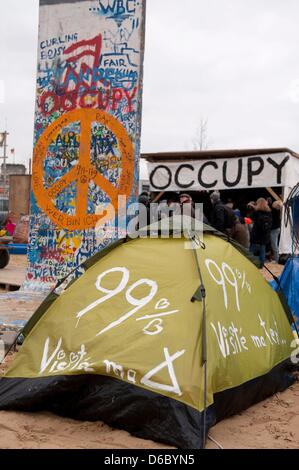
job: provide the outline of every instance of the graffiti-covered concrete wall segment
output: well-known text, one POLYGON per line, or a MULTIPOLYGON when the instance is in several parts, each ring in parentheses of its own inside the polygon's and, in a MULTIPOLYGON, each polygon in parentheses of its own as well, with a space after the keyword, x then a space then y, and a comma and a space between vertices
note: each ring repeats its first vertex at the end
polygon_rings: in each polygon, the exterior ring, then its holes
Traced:
POLYGON ((145 0, 40 0, 40 19, 33 169, 31 204, 31 218, 29 260, 26 287, 34 290, 47 289, 76 268, 100 248, 110 242, 116 235, 115 231, 106 229, 95 231, 96 224, 102 220, 105 227, 115 224, 108 220, 106 207, 110 202, 118 210, 118 195, 126 195, 128 204, 137 198, 139 163, 141 114, 142 76, 144 38, 145 0))

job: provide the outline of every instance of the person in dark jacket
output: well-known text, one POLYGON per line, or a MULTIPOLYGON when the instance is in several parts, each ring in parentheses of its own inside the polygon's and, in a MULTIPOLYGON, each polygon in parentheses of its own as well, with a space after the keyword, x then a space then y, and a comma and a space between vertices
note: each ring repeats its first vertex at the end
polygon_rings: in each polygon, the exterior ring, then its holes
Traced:
POLYGON ((220 194, 218 191, 214 191, 210 196, 213 207, 211 214, 211 223, 213 227, 217 230, 226 234, 230 237, 232 234, 232 230, 237 220, 237 218, 232 208, 226 205, 222 202, 220 198, 220 194))
POLYGON ((250 250, 253 254, 257 255, 259 252, 260 266, 262 268, 265 262, 266 254, 266 246, 270 241, 270 237, 272 225, 272 215, 271 210, 266 199, 260 197, 257 201, 254 207, 254 211, 251 216, 253 223, 251 234, 251 245, 250 250))
POLYGON ((283 202, 280 200, 276 200, 271 204, 272 216, 271 240, 271 246, 273 257, 273 262, 278 263, 279 261, 279 241, 281 222, 281 214, 283 206, 283 202))
POLYGON ((245 248, 248 249, 250 248, 250 235, 248 227, 242 217, 237 217, 236 223, 235 224, 232 230, 232 238, 241 245, 245 248))
POLYGON ((147 226, 151 224, 150 215, 150 200, 151 202, 150 195, 147 193, 141 193, 138 198, 138 202, 140 206, 139 208, 138 225, 136 228, 139 229, 147 226))

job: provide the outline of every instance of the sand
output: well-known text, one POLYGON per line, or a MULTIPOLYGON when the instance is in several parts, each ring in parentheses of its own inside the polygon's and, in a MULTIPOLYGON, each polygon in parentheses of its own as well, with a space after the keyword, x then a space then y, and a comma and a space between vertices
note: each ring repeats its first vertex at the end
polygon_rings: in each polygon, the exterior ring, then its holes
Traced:
MULTIPOLYGON (((50 413, 32 413, 0 412, 0 449, 170 449, 171 447, 155 442, 134 437, 124 431, 113 429, 101 422, 79 422, 74 420, 59 417, 50 413)), ((299 449, 299 383, 298 381, 286 391, 275 395, 235 416, 219 423, 210 430, 209 436, 215 440, 225 449, 299 449)), ((4 371, 13 356, 12 354, 0 368, 0 376, 4 371)), ((212 440, 208 439, 207 448, 212 449, 219 448, 212 440)))
MULTIPOLYGON (((124 431, 113 429, 101 422, 79 422, 74 420, 59 417, 50 413, 27 413, 5 412, 1 411, 0 416, 0 449, 171 449, 164 444, 136 438, 124 431)), ((299 449, 299 380, 294 385, 284 392, 277 394, 237 415, 219 423, 209 430, 209 436, 225 449, 299 449)), ((15 354, 11 354, 0 367, 0 375, 2 375, 15 354)), ((217 449, 218 447, 212 440, 208 439, 206 448, 217 449)))
MULTIPOLYGON (((164 449, 171 449, 171 447, 148 440, 139 439, 132 436, 128 433, 124 431, 114 429, 101 422, 84 422, 60 417, 50 413, 44 412, 33 413, 7 412, 0 411, 0 449, 164 449)), ((0 377, 4 373, 15 354, 10 354, 2 365, 0 365, 0 377)))
MULTIPOLYGON (((81 422, 56 416, 50 413, 32 413, 0 412, 0 449, 124 449, 169 449, 170 447, 160 443, 136 438, 124 431, 113 429, 101 422, 81 422)), ((210 430, 209 436, 217 442, 222 448, 241 449, 299 449, 299 383, 298 381, 285 392, 277 394, 233 417, 219 423, 210 430)), ((12 353, 0 367, 0 377, 4 372, 14 355, 12 353)), ((207 448, 214 449, 219 448, 212 440, 208 439, 207 448)), ((282 270, 280 266, 270 265, 271 270, 277 274, 282 270)))
MULTIPOLYGON (((299 382, 297 382, 283 393, 279 393, 264 401, 246 410, 239 414, 219 423, 211 429, 209 435, 217 441, 223 448, 242 449, 299 449, 299 382)), ((213 442, 209 441, 207 448, 218 448, 213 442)))

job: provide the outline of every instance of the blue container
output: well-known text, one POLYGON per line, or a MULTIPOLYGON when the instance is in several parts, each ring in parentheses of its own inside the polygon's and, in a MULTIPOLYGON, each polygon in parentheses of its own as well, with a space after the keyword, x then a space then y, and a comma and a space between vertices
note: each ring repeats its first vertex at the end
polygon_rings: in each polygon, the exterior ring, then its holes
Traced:
POLYGON ((8 243, 7 248, 10 254, 15 255, 26 255, 28 246, 27 244, 9 244, 8 243))

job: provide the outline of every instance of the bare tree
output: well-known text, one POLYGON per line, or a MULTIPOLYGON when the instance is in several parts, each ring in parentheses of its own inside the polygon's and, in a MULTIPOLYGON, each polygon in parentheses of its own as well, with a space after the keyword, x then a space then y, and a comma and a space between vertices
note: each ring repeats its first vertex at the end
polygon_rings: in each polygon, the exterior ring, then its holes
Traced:
POLYGON ((199 127, 197 128, 196 135, 193 139, 193 150, 198 150, 202 151, 203 150, 207 150, 208 146, 208 119, 206 118, 201 118, 199 127))

